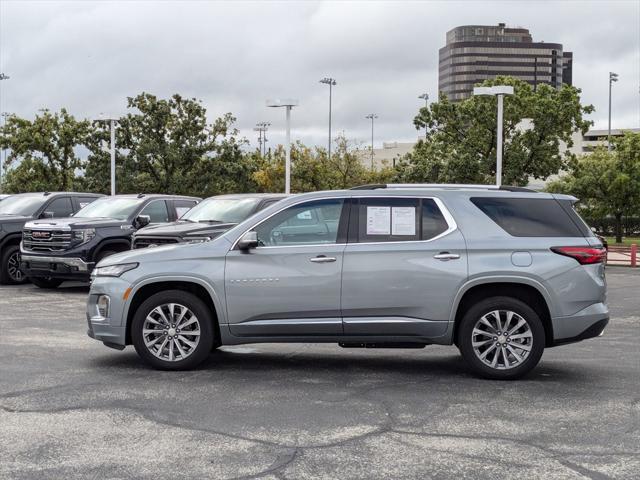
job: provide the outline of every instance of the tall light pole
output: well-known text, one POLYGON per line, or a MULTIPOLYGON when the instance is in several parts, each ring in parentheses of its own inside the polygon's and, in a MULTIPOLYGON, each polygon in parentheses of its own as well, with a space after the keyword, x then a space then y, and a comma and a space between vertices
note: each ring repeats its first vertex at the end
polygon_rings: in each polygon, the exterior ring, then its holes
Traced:
POLYGON ((372 113, 367 115, 364 117, 371 120, 371 169, 373 172, 374 168, 374 120, 378 118, 377 114, 372 113))
POLYGON ((319 81, 320 83, 329 85, 329 126, 328 149, 328 160, 331 160, 331 136, 332 132, 331 128, 332 112, 332 87, 336 85, 336 80, 330 77, 326 77, 319 81))
POLYGON ((613 72, 609 72, 609 100, 608 107, 609 105, 608 116, 608 135, 607 139, 608 151, 612 151, 611 136, 611 122, 612 100, 612 83, 618 81, 618 74, 613 72))
POLYGON ((482 95, 497 96, 497 135, 496 158, 496 186, 500 187, 502 183, 502 172, 503 136, 503 124, 504 96, 513 94, 514 92, 513 86, 500 85, 489 87, 474 87, 473 94, 476 95, 482 95))
MULTIPOLYGON (((2 151, 2 155, 0 155, 0 194, 2 191, 2 182, 4 162, 3 158, 6 153, 5 152, 3 147, 2 151)), ((10 77, 4 73, 0 73, 0 80, 6 80, 10 79, 10 77)), ((4 119, 4 125, 6 125, 6 118, 8 115, 5 111, 2 115, 4 119)), ((0 100, 2 96, 0 93, 0 100)))
MULTIPOLYGON (((2 185, 4 168, 4 164, 6 161, 6 151, 3 147, 0 156, 0 193, 2 193, 2 189, 3 189, 2 185)), ((7 112, 3 112, 0 114, 4 120, 3 119, 3 124, 6 128, 7 116, 8 118, 11 114, 7 112)))
POLYGON ((286 133, 285 156, 285 193, 290 194, 291 165, 290 152, 290 123, 291 109, 299 104, 298 100, 294 99, 273 99, 265 101, 267 106, 277 108, 282 107, 286 107, 286 133))
POLYGON ((109 122, 110 126, 110 172, 111 196, 116 195, 116 155, 115 134, 116 122, 119 120, 115 118, 104 118, 102 113, 100 116, 99 121, 105 121, 109 122))
MULTIPOLYGON (((424 99, 425 101, 425 108, 428 107, 428 102, 429 96, 426 92, 418 96, 419 99, 424 99)), ((426 135, 428 131, 428 126, 425 125, 425 138, 426 140, 426 135)))

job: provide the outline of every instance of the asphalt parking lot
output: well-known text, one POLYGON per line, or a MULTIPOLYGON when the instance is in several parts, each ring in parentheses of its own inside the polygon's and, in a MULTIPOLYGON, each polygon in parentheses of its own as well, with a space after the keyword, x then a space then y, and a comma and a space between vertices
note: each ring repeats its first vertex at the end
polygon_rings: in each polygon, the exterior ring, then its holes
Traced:
POLYGON ((353 350, 331 345, 250 345, 217 351, 197 372, 177 373, 152 371, 141 364, 132 348, 119 353, 87 338, 84 305, 87 288, 67 285, 52 293, 30 286, 0 287, 0 478, 101 478, 294 479, 317 478, 355 479, 446 478, 638 478, 640 470, 640 273, 622 268, 608 268, 609 296, 612 320, 603 337, 546 351, 538 368, 525 380, 510 382, 487 381, 471 377, 454 347, 428 347, 423 350, 353 350))

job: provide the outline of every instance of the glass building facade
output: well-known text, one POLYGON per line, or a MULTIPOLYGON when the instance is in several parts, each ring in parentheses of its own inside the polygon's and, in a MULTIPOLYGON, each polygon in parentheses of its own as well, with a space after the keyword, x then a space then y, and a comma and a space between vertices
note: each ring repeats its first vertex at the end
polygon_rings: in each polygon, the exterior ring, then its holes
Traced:
POLYGON ((507 28, 504 23, 496 26, 485 26, 477 25, 461 26, 447 32, 445 46, 439 50, 439 90, 445 93, 450 100, 456 101, 471 97, 474 85, 497 76, 505 75, 514 76, 535 86, 543 83, 558 88, 564 83, 572 84, 572 52, 563 52, 563 45, 555 43, 534 42, 528 30, 523 28, 507 28))

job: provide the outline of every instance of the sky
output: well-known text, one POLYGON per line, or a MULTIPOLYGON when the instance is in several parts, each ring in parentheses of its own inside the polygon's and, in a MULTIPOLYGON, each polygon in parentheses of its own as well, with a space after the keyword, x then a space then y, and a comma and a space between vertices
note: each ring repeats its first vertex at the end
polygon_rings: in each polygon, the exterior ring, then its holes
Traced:
POLYGON ((342 133, 357 144, 369 145, 372 124, 364 117, 371 112, 378 115, 375 125, 375 147, 386 141, 413 141, 419 136, 411 121, 424 102, 417 97, 426 92, 433 98, 437 97, 438 51, 444 45, 446 31, 460 25, 501 23, 528 28, 536 41, 559 43, 574 54, 573 84, 582 89, 582 102, 594 104, 596 111, 589 117, 597 128, 607 128, 608 72, 617 72, 620 79, 613 90, 613 128, 640 128, 640 0, 508 1, 296 1, 158 1, 110 0, 60 1, 0 0, 0 71, 11 78, 0 81, 0 110, 31 118, 42 108, 57 110, 63 106, 79 118, 99 118, 101 113, 112 117, 126 113, 126 97, 145 91, 165 98, 175 93, 203 100, 210 121, 227 112, 234 113, 241 134, 257 147, 256 122, 270 122, 269 146, 284 141, 285 113, 282 109, 267 108, 265 101, 270 98, 296 98, 300 104, 292 111, 292 139, 326 147, 328 132, 328 86, 318 83, 324 77, 334 77, 338 83, 333 89, 333 133, 342 133))

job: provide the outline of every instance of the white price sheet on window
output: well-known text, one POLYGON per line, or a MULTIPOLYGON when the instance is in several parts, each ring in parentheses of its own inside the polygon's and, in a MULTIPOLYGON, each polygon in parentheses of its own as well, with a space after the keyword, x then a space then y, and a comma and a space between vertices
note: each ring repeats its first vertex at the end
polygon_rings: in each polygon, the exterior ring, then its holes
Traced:
POLYGON ((390 235, 391 213, 391 207, 375 206, 367 206, 367 220, 366 235, 390 235))
POLYGON ((415 207, 393 207, 392 210, 391 220, 392 228, 392 235, 400 235, 415 236, 416 232, 416 216, 415 207))

